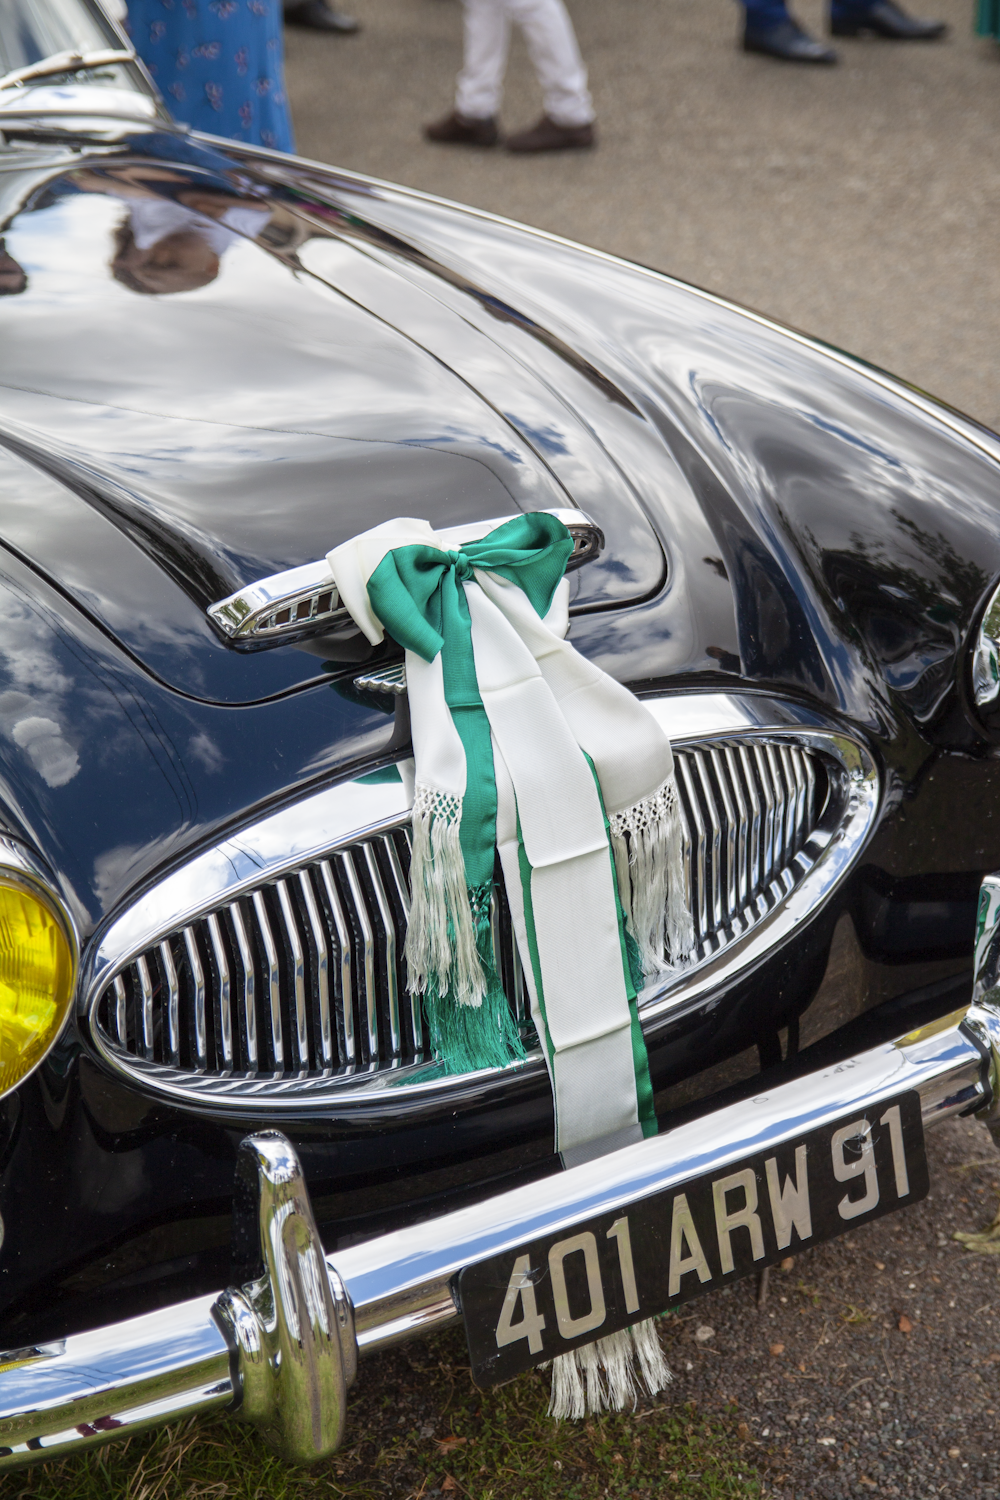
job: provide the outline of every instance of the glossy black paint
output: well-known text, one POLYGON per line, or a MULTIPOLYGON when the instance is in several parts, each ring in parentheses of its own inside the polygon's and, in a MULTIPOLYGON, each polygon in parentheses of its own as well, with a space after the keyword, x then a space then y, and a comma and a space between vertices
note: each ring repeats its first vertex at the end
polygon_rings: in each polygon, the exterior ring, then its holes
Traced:
MULTIPOLYGON (((978 876, 1000 864, 1000 758, 969 707, 966 640, 1000 572, 1000 442, 988 433, 848 359, 666 278, 447 204, 277 157, 131 125, 95 151, 83 127, 76 155, 38 148, 30 169, 0 147, 0 232, 28 275, 24 293, 0 298, 0 817, 48 860, 87 940, 147 880, 262 809, 391 754, 394 721, 342 690, 362 652, 332 641, 246 653, 230 648, 206 621, 204 606, 242 582, 321 555, 345 536, 401 511, 445 524, 573 499, 605 528, 608 551, 576 575, 572 641, 636 689, 757 688, 792 696, 867 738, 885 774, 881 820, 860 865, 826 908, 765 964, 663 1031, 650 1056, 660 1112, 694 1109, 763 1068, 793 1068, 796 1039, 850 1050, 862 1023, 888 1037, 903 1015, 944 1013, 966 985, 978 876), (164 295, 112 275, 137 182, 154 197, 220 214, 248 208, 209 281, 164 295), (843 993, 824 978, 831 946, 849 932, 853 967, 843 993)), ((53 1335, 221 1285, 227 1278, 233 1165, 240 1135, 257 1124, 172 1108, 105 1074, 75 1026, 33 1078, 0 1104, 0 1312, 8 1343, 53 1335)), ((545 1079, 514 1076, 502 1092, 472 1086, 415 1104, 402 1092, 376 1114, 344 1110, 280 1122, 299 1146, 329 1247, 425 1216, 552 1169, 551 1104, 545 1079)))

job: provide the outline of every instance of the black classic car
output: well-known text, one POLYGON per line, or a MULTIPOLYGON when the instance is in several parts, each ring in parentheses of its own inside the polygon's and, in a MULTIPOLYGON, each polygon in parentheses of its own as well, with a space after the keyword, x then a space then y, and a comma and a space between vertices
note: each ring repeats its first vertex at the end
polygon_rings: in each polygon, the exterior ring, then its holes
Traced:
MULTIPOLYGON (((961 415, 849 356, 652 270, 415 192, 178 128, 97 0, 6 0, 0 32, 0 1469, 56 1456, 188 1413, 224 1406, 259 1424, 290 1459, 306 1462, 336 1447, 359 1356, 464 1318, 475 1367, 487 1381, 561 1352, 555 1314, 536 1338, 510 1339, 513 1265, 542 1267, 554 1244, 597 1234, 607 1331, 729 1281, 926 1192, 922 1129, 953 1114, 993 1109, 1000 1024, 987 983, 972 988, 980 882, 1000 861, 1000 440, 961 415), (502 879, 492 894, 492 949, 527 1060, 458 1075, 436 1054, 402 957, 409 909, 409 802, 396 768, 411 752, 402 650, 366 640, 342 606, 325 557, 337 544, 395 516, 423 517, 458 543, 513 515, 555 511, 572 535, 570 642, 646 703, 674 745, 694 950, 639 995, 659 1133, 574 1166, 553 1153, 553 1109, 502 879), (671 1204, 683 1198, 702 1241, 700 1266, 668 1283, 671 1204), (712 1190, 735 1173, 755 1187, 738 1210, 712 1190)), ((996 931, 989 886, 978 929, 984 953, 996 931)), ((553 1290, 542 1273, 532 1283, 544 1313, 553 1290)))

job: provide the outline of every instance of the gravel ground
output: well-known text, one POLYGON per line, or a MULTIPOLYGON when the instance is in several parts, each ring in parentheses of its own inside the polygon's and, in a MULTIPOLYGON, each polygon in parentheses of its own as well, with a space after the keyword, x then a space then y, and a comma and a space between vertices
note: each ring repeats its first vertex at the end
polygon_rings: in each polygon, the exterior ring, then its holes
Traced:
MULTIPOLYGON (((304 154, 463 201, 628 256, 742 301, 872 360, 1000 428, 1000 258, 996 253, 1000 220, 1000 48, 971 34, 972 0, 904 0, 914 12, 944 17, 954 29, 943 44, 909 46, 864 40, 838 42, 842 63, 833 69, 795 67, 745 55, 735 47, 738 11, 730 0, 568 0, 590 71, 600 130, 599 149, 523 160, 500 151, 471 151, 423 143, 419 126, 448 109, 460 56, 460 8, 456 0, 337 0, 363 20, 363 34, 343 39, 288 28, 288 79, 300 151, 304 154)), ((509 69, 503 124, 513 130, 537 117, 540 98, 519 43, 509 69)), ((818 32, 820 0, 795 0, 796 12, 818 32)))
POLYGON ((735 1407, 741 1436, 753 1442, 768 1478, 769 1494, 793 1500, 846 1500, 846 1496, 898 1495, 920 1500, 961 1493, 962 1500, 996 1500, 1000 1485, 997 1456, 997 1423, 1000 1410, 1000 1258, 970 1255, 949 1237, 954 1229, 979 1228, 993 1216, 1000 1187, 1000 1157, 983 1125, 961 1119, 938 1128, 927 1137, 932 1189, 924 1203, 800 1255, 770 1273, 765 1304, 758 1308, 756 1283, 748 1281, 690 1304, 686 1314, 665 1324, 665 1340, 676 1379, 670 1400, 695 1401, 706 1415, 735 1407))

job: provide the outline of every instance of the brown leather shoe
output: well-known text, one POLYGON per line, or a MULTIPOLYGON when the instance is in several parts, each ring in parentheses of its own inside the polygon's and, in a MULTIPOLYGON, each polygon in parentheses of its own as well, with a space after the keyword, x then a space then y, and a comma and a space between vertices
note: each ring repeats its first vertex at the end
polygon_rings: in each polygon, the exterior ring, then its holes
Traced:
POLYGON ((596 141, 596 133, 593 124, 577 126, 561 126, 544 114, 532 128, 507 138, 506 147, 509 151, 522 153, 551 151, 567 149, 585 149, 593 147, 596 141))
POLYGON ((427 140, 438 143, 459 144, 478 147, 491 147, 497 145, 500 139, 497 124, 494 118, 472 119, 453 112, 446 117, 423 127, 423 135, 427 140))

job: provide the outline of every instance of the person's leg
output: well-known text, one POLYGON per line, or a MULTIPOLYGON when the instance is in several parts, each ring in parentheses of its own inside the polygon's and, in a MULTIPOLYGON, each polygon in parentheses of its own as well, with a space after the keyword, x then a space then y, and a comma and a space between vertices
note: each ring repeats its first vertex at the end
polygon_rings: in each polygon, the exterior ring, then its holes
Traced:
POLYGON ((784 0, 744 0, 745 17, 747 26, 756 31, 765 31, 791 19, 784 0))
POLYGON ((436 143, 472 146, 494 146, 500 138, 495 119, 500 106, 510 38, 510 23, 504 0, 463 0, 464 45, 462 69, 457 76, 455 110, 442 119, 426 125, 423 131, 425 138, 436 143))
POLYGON ((577 128, 592 124, 595 116, 588 85, 587 74, 569 15, 562 0, 505 0, 510 17, 523 31, 531 60, 541 88, 546 116, 557 125, 567 128, 577 128))
POLYGON ((499 111, 510 40, 510 20, 503 0, 464 0, 463 8, 464 34, 463 66, 457 78, 455 108, 457 114, 465 120, 495 119, 499 111))

